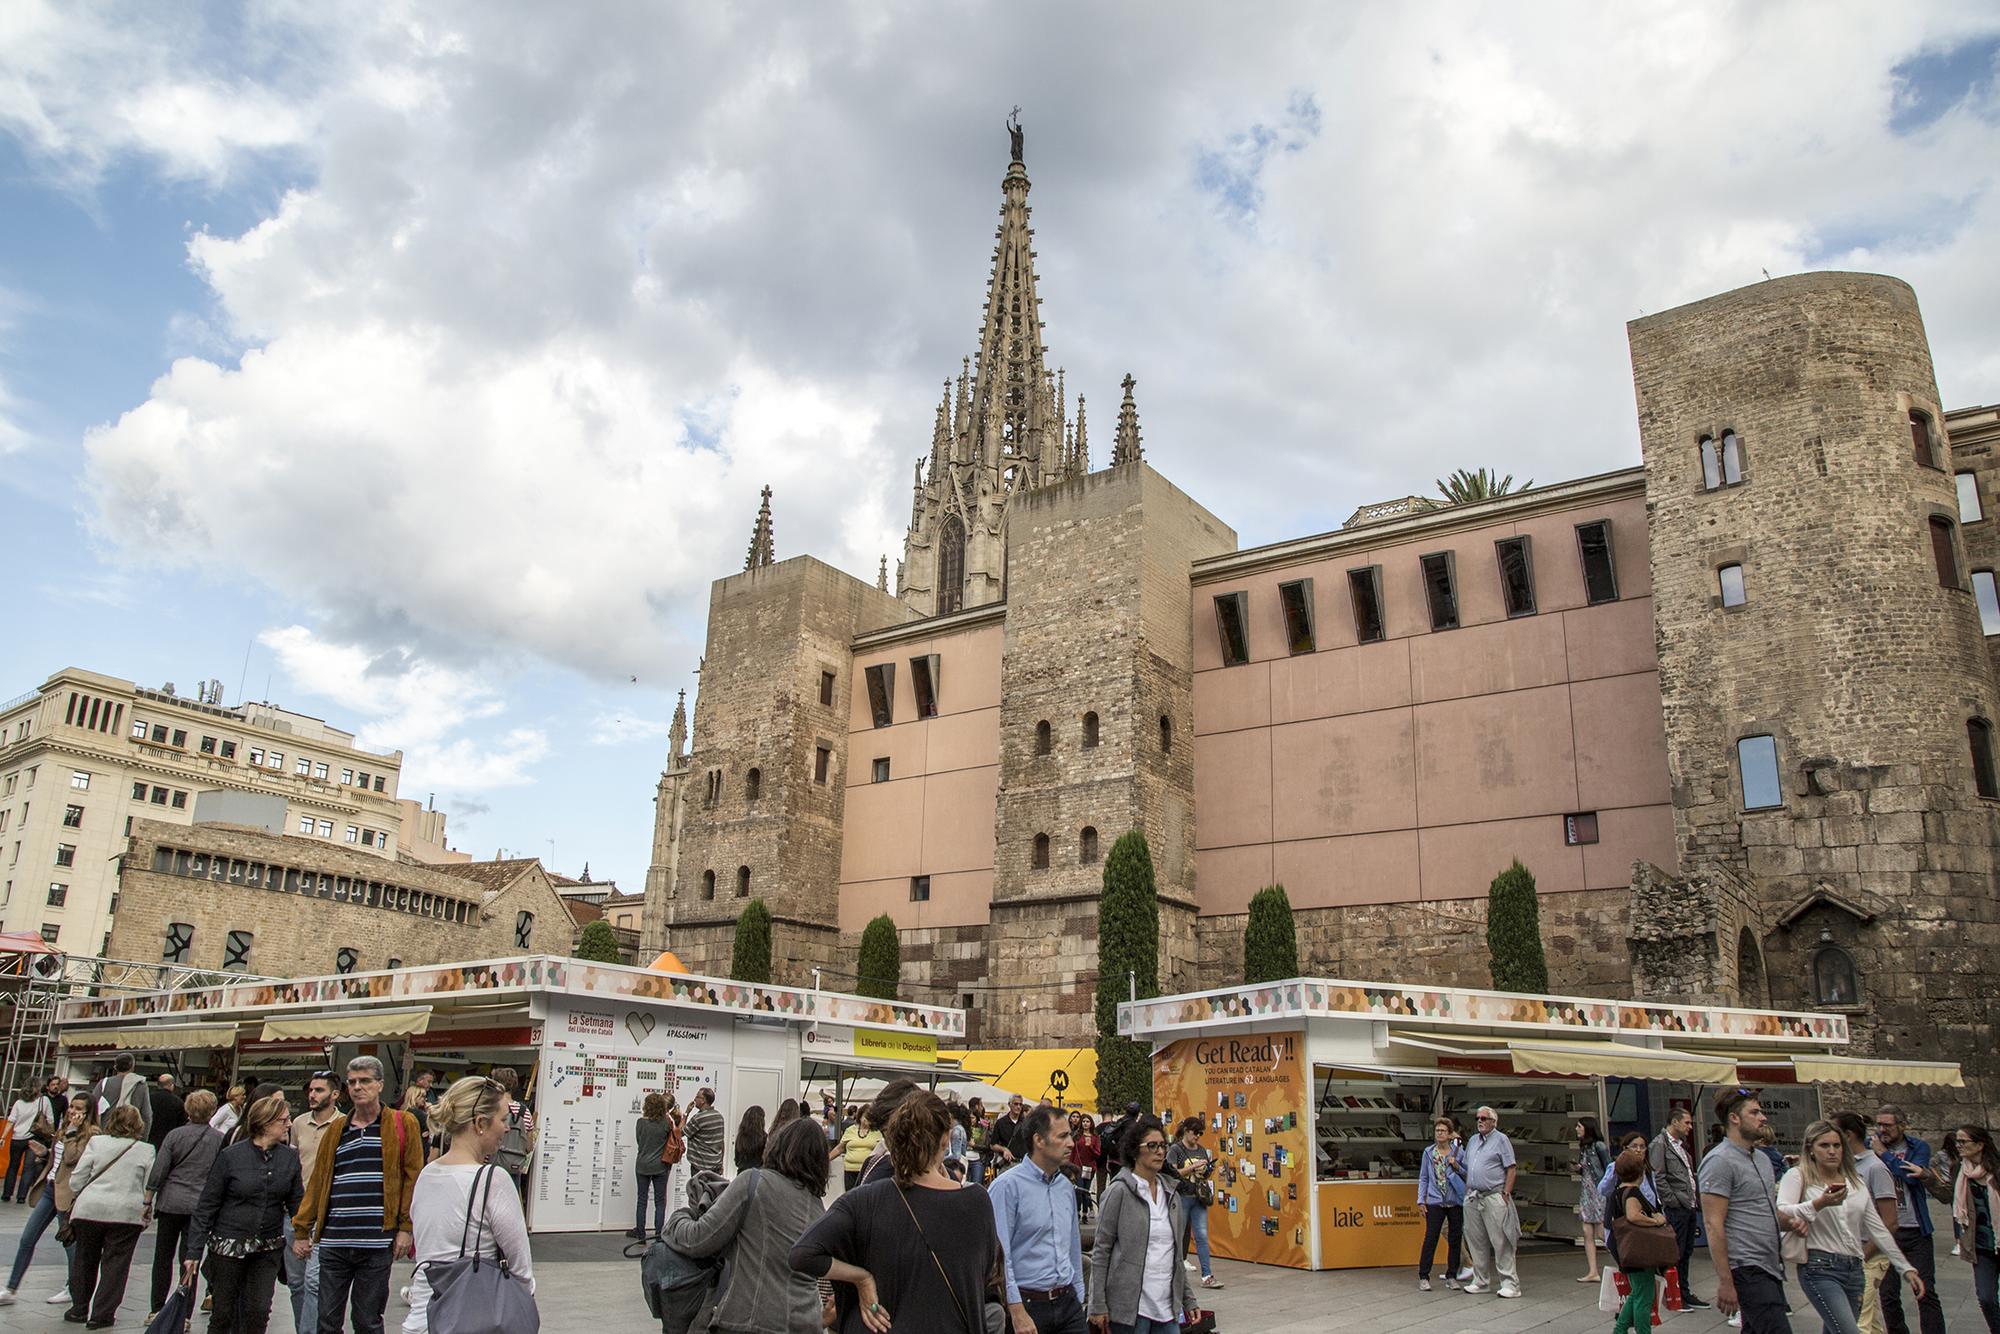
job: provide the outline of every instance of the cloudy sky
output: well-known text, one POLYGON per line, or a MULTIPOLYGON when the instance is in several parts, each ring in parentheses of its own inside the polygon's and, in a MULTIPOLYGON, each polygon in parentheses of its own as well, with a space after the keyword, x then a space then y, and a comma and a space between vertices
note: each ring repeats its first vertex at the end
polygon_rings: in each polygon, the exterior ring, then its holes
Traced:
POLYGON ((154 684, 220 677, 230 700, 267 697, 407 751, 403 792, 452 810, 455 841, 484 857, 503 847, 641 887, 667 718, 699 658, 708 581, 740 567, 760 485, 774 487, 778 555, 810 552, 866 578, 901 542, 911 461, 926 450, 938 388, 973 346, 1006 153, 1005 113, 1023 107, 1050 357, 1092 402, 1102 463, 1122 373, 1135 374, 1149 460, 1255 544, 1335 527, 1357 504, 1413 492, 1461 464, 1553 481, 1638 461, 1624 321, 1773 274, 1840 266, 1901 274, 1919 291, 1947 405, 2000 401, 1999 14, 1990 3, 1656 5, 775 4, 73 5, 0 5, 0 527, 13 554, 0 697, 71 663, 154 684))

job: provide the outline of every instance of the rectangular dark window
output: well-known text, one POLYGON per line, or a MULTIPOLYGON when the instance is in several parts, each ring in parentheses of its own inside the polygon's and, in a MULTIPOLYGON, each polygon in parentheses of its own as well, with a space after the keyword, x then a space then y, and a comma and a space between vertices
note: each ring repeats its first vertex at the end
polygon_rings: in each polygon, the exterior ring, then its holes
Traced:
POLYGON ((911 658, 912 683, 916 706, 916 716, 920 719, 935 718, 938 713, 938 700, 940 657, 936 653, 911 658))
POLYGON ((893 719, 894 663, 869 666, 865 671, 868 694, 874 726, 879 728, 890 725, 893 719))
POLYGON ((822 705, 831 706, 834 700, 835 673, 828 671, 822 671, 819 684, 819 700, 822 705))
POLYGON ((234 741, 225 740, 220 743, 220 756, 225 759, 233 759, 236 754, 237 747, 234 741))
POLYGON ((1215 596, 1214 601, 1223 662, 1225 666, 1243 664, 1248 658, 1247 635, 1247 594, 1238 592, 1215 596))
POLYGON ((912 876, 910 883, 910 902, 927 902, 930 897, 930 877, 926 875, 912 876))
POLYGON ((1951 521, 1940 517, 1932 517, 1929 522, 1933 553, 1940 587, 1959 588, 1959 583, 1951 521))
POLYGON ((1912 409, 1908 415, 1914 458, 1919 465, 1927 467, 1937 467, 1930 417, 1920 410, 1912 409))
POLYGON ((151 728, 151 741, 156 744, 166 744, 168 737, 168 729, 163 725, 154 724, 151 728))
POLYGON ((217 739, 212 736, 204 736, 200 739, 199 752, 205 755, 211 755, 215 753, 217 745, 217 739))
POLYGON ((1618 592, 1613 556, 1610 520, 1578 524, 1576 528, 1587 602, 1592 605, 1618 600, 1618 592))
POLYGON ((1460 624, 1455 587, 1455 575, 1453 554, 1449 552, 1424 555, 1420 559, 1432 630, 1455 628, 1460 624))
POLYGON ((1496 541, 1496 553, 1508 617, 1532 615, 1537 611, 1533 579, 1529 537, 1523 536, 1496 541))
POLYGON ((177 729, 172 732, 172 744, 178 748, 185 748, 187 735, 185 731, 177 729))
POLYGON ((1599 843, 1597 812, 1581 812, 1564 816, 1564 837, 1566 845, 1575 846, 1599 843))
POLYGON ((872 763, 872 782, 879 783, 888 781, 890 777, 890 761, 888 757, 876 757, 872 763))
POLYGON ((1745 810, 1753 810, 1778 807, 1783 805, 1775 741, 1769 734, 1742 738, 1737 744, 1739 771, 1745 810))
POLYGON ((66 827, 80 827, 83 818, 84 808, 78 805, 71 804, 66 806, 62 823, 66 827))
POLYGON ((1991 727, 1982 719, 1975 718, 1968 721, 1968 732, 1974 768, 1976 791, 1981 798, 2000 799, 2000 779, 1996 779, 1991 727))
POLYGON ((1358 643, 1367 643, 1381 641, 1385 635, 1380 584, 1380 566, 1372 566, 1347 572, 1358 643))
POLYGON ((814 782, 820 785, 826 784, 828 780, 831 753, 829 747, 823 745, 815 747, 814 782))
POLYGON ((1313 583, 1311 578, 1279 584, 1279 593, 1285 624, 1289 652, 1294 655, 1313 652, 1316 646, 1313 583))

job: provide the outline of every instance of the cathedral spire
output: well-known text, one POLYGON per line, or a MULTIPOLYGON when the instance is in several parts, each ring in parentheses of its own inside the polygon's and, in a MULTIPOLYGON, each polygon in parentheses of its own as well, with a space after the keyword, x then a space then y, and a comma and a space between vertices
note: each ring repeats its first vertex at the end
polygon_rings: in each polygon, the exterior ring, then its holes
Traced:
POLYGON ((688 728, 685 700, 685 690, 681 689, 669 728, 669 741, 670 745, 669 762, 670 767, 677 765, 684 759, 688 728))
POLYGON ((770 503, 772 491, 769 485, 762 487, 760 508, 756 519, 745 565, 745 571, 771 566, 774 558, 773 529, 770 503))
POLYGON ((1077 475, 1087 475, 1090 471, 1090 465, 1086 431, 1085 400, 1081 393, 1078 397, 1074 429, 1074 467, 1077 475))
POLYGON ((1043 466, 1034 462, 1046 442, 1051 458, 1060 443, 1060 427, 1051 420, 1042 332, 1027 197, 1031 188, 1022 157, 1022 131, 1016 114, 1008 122, 1012 155, 1003 182, 1003 198, 972 395, 973 423, 980 463, 998 472, 1004 490, 1026 489, 1041 483, 1043 466))
POLYGON ((1128 372, 1121 382, 1124 393, 1117 424, 1111 466, 1116 467, 1142 460, 1141 436, 1133 390, 1137 380, 1128 372))
POLYGON ((885 593, 889 592, 888 573, 888 559, 886 553, 881 556, 876 585, 877 590, 885 593))
POLYGON ((937 410, 930 460, 930 474, 934 479, 940 475, 942 466, 952 456, 951 417, 951 382, 948 377, 944 383, 944 392, 937 410))

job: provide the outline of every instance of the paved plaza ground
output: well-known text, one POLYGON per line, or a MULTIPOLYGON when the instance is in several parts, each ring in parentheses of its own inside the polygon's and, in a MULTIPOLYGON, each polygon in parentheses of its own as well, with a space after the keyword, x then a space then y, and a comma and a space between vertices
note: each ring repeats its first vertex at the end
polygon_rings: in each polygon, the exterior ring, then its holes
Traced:
MULTIPOLYGON (((1216 1266, 1227 1288, 1202 1295, 1217 1315, 1218 1334, 1288 1334, 1335 1329, 1351 1334, 1575 1334, 1609 1330, 1612 1318, 1595 1310, 1596 1290, 1573 1282, 1583 1265, 1581 1252, 1550 1249, 1523 1257, 1524 1298, 1510 1301, 1445 1291, 1418 1293, 1411 1274, 1401 1271, 1354 1271, 1313 1274, 1228 1262, 1216 1266)), ((536 1237, 534 1249, 543 1328, 553 1334, 642 1334, 658 1327, 645 1311, 638 1287, 637 1262, 621 1257, 622 1238, 608 1235, 536 1237)), ((62 1251, 50 1231, 38 1251, 17 1305, 0 1309, 0 1331, 61 1331, 81 1328, 61 1321, 61 1308, 43 1304, 60 1280, 62 1251)), ((1948 1327, 1968 1334, 1985 1328, 1971 1292, 1970 1266, 1943 1254, 1939 1259, 1948 1327)), ((116 1327, 132 1331, 142 1330, 154 1235, 143 1236, 116 1327)), ((1711 1311, 1668 1316, 1663 1324, 1679 1334, 1729 1333, 1724 1319, 1711 1311)), ((11 1261, 27 1211, 21 1205, 0 1205, 0 1262, 11 1261)), ((282 1286, 269 1324, 271 1334, 296 1334, 282 1286)), ((1820 1326, 1793 1285, 1796 1334, 1817 1334, 1820 1326)), ((933 1334, 943 1327, 899 1320, 909 1334, 933 1334)), ((1704 1256, 1697 1255, 1700 1292, 1712 1294, 1704 1256)), ((397 1330, 404 1309, 392 1295, 387 1329, 397 1330)), ((399 1266, 398 1286, 407 1281, 408 1265, 399 1266)))

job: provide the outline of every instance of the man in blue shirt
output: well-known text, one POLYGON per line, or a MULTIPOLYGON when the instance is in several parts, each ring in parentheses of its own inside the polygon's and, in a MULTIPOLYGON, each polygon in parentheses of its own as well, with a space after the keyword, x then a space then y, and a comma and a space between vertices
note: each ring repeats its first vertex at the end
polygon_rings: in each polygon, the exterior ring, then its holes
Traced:
POLYGON ((1463 1290, 1475 1294, 1491 1291, 1497 1275, 1501 1298, 1520 1298, 1521 1292, 1515 1260, 1518 1236, 1513 1199, 1518 1169, 1510 1138, 1498 1129, 1496 1113, 1489 1105, 1476 1109, 1476 1132, 1465 1147, 1466 1179, 1466 1239, 1475 1278, 1463 1290))
POLYGON ((1016 1144, 1026 1151, 1022 1161, 999 1175, 988 1189, 1004 1257, 1005 1297, 1014 1334, 1088 1334, 1076 1188, 1062 1170, 1069 1163, 1072 1135, 1067 1119, 1046 1105, 1031 1111, 1022 1122, 1016 1144))
MULTIPOLYGON (((1899 1247, 1924 1282, 1924 1295, 1917 1300, 1922 1334, 1945 1334, 1946 1326, 1936 1289, 1933 1230, 1926 1187, 1939 1177, 1931 1170, 1932 1148, 1924 1139, 1906 1134, 1906 1116, 1900 1107, 1886 1103, 1875 1113, 1875 1138, 1878 1154, 1896 1186, 1896 1236, 1899 1247)), ((1888 1334, 1910 1334, 1901 1304, 1900 1284, 1884 1282, 1879 1289, 1880 1310, 1888 1334)))

